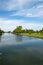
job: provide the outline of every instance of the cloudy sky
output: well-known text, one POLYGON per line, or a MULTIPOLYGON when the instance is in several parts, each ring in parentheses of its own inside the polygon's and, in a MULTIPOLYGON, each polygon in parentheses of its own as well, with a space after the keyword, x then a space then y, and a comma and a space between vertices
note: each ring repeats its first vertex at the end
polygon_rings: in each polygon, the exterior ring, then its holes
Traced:
POLYGON ((35 30, 43 28, 43 0, 0 0, 0 28, 5 31, 9 31, 10 30, 11 31, 16 28, 16 26, 22 25, 24 27, 22 28, 34 29, 35 30))

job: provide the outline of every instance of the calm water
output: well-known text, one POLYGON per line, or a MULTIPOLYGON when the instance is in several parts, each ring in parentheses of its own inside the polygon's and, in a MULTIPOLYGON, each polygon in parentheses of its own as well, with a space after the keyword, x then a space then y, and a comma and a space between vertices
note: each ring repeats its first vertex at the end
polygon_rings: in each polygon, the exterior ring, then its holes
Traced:
POLYGON ((41 39, 30 37, 25 36, 21 36, 10 34, 5 33, 5 35, 4 33, 1 37, 0 35, 0 65, 43 65, 43 40, 41 39))

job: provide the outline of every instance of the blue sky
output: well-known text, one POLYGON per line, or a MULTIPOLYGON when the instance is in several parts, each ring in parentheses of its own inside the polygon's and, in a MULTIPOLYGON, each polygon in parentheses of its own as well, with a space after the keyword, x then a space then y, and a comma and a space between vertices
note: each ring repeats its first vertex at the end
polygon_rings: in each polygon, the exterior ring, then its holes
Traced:
POLYGON ((0 27, 2 30, 9 31, 10 30, 11 31, 16 28, 16 26, 22 25, 24 29, 25 28, 37 30, 38 28, 38 30, 42 28, 43 28, 43 0, 0 0, 0 27))

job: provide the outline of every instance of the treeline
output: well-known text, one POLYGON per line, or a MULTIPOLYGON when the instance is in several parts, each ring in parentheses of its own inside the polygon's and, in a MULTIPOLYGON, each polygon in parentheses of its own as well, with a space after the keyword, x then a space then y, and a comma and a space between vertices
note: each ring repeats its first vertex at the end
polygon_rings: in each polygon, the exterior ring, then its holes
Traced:
POLYGON ((0 34, 1 36, 3 32, 4 34, 4 31, 0 29, 0 34))
MULTIPOLYGON (((32 29, 23 29, 22 26, 17 26, 13 31, 12 33, 17 34, 23 33, 27 33, 31 34, 34 33, 43 34, 43 28, 40 30, 36 30, 36 31, 32 29)), ((0 29, 0 36, 3 32, 4 34, 4 31, 0 29)), ((11 31, 6 32, 9 33, 11 33, 11 31)))
POLYGON ((22 26, 17 26, 16 29, 13 30, 13 33, 17 34, 22 33, 30 33, 28 34, 34 33, 38 33, 43 34, 43 28, 40 30, 36 30, 36 31, 32 29, 23 29, 22 26))

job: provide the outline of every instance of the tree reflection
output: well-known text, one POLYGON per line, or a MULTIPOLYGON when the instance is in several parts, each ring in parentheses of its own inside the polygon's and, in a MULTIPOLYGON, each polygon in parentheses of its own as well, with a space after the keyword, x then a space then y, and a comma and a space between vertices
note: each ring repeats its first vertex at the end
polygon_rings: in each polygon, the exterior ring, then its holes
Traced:
POLYGON ((34 37, 29 37, 29 40, 32 40, 33 38, 34 37))
POLYGON ((1 43, 1 39, 2 35, 0 35, 0 41, 1 43))
POLYGON ((16 40, 17 42, 21 42, 23 38, 24 37, 20 35, 16 35, 16 40))

